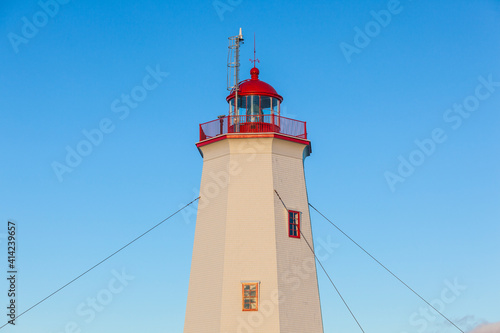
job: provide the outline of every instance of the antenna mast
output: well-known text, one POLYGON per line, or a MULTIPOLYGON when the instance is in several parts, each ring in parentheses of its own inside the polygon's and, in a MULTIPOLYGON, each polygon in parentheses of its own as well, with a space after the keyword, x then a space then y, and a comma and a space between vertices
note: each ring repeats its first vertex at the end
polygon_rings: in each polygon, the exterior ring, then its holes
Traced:
POLYGON ((237 115, 238 111, 238 96, 239 84, 238 86, 239 78, 239 65, 240 67, 239 58, 239 50, 240 44, 244 44, 244 40, 242 34, 242 30, 240 27, 239 34, 240 35, 229 37, 229 48, 227 64, 227 89, 231 91, 234 90, 235 92, 235 111, 237 115))
POLYGON ((253 62, 254 66, 255 68, 256 66, 256 62, 260 63, 260 60, 256 58, 256 48, 255 33, 254 34, 254 57, 253 61, 251 58, 250 61, 251 62, 253 62))

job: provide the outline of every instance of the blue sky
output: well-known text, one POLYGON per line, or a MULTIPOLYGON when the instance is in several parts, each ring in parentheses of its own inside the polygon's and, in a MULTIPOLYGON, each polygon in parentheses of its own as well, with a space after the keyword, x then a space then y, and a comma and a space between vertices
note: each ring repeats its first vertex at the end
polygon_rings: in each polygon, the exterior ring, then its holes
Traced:
MULTIPOLYGON (((19 310, 28 308, 196 197, 203 163, 195 146, 199 124, 225 114, 227 41, 242 26, 246 41, 241 50, 241 79, 249 78, 255 32, 261 79, 273 85, 284 98, 284 115, 306 121, 314 152, 305 162, 309 201, 431 302, 444 305, 443 313, 469 331, 479 322, 499 322, 500 186, 500 113, 500 1, 433 1, 228 1, 62 1, 57 7, 42 0, 45 12, 37 1, 1 3, 0 74, 0 157, 1 242, 5 252, 6 223, 10 218, 18 223, 19 310), (461 285, 452 302, 442 302, 450 283, 461 285), (68 151, 82 149, 86 156, 66 162, 68 151), (139 100, 128 105, 123 96, 133 93, 139 100), (85 145, 86 132, 97 144, 85 145)), ((177 216, 20 318, 16 327, 5 327, 4 332, 138 332, 182 332, 195 224, 193 210, 177 216), (94 297, 104 302, 92 317, 90 303, 94 297)), ((379 267, 315 213, 311 212, 316 245, 334 243, 324 264, 365 329, 372 333, 455 332, 440 319, 423 318, 424 304, 379 267)), ((358 328, 322 273, 318 271, 325 332, 358 332, 358 328)))

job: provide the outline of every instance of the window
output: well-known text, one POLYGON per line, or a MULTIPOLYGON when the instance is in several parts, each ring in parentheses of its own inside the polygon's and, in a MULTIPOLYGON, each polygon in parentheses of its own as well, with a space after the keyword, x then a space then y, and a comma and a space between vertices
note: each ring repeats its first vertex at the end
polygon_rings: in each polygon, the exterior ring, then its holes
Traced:
POLYGON ((258 309, 258 283, 243 283, 242 286, 242 293, 243 299, 242 310, 245 311, 257 311, 258 309))
POLYGON ((300 212, 296 211, 290 211, 292 210, 288 211, 289 229, 289 237, 298 238, 300 238, 300 212))

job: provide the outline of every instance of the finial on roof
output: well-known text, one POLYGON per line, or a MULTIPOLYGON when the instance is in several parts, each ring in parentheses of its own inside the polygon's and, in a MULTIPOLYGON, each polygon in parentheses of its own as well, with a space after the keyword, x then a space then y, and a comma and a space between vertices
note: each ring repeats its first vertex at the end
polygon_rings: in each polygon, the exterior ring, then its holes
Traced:
POLYGON ((258 68, 254 67, 250 70, 251 78, 253 80, 257 80, 259 78, 259 74, 260 72, 258 68))

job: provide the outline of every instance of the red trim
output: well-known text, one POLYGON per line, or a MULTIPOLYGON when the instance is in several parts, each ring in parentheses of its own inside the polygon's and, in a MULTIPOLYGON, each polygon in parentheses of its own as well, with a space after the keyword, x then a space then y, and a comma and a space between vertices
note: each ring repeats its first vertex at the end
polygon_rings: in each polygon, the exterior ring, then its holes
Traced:
POLYGON ((262 133, 250 134, 244 133, 246 134, 225 134, 201 141, 195 144, 198 148, 212 143, 226 139, 233 139, 256 138, 276 138, 285 140, 306 145, 311 145, 311 142, 309 140, 303 139, 298 138, 276 133, 262 133))
POLYGON ((242 311, 258 311, 259 299, 259 283, 242 283, 242 311), (245 309, 245 299, 255 299, 256 307, 255 309, 245 309), (245 296, 245 286, 248 286, 255 286, 256 291, 255 289, 256 295, 254 296, 245 296))
POLYGON ((288 234, 290 238, 300 238, 300 227, 301 213, 297 211, 289 210, 288 213, 288 234), (297 227, 296 232, 292 226, 296 226, 297 227), (295 215, 297 219, 295 222, 295 215), (294 214, 291 217, 290 214, 294 214))
POLYGON ((297 138, 296 137, 292 137, 281 134, 274 134, 274 137, 281 139, 282 139, 293 142, 300 143, 304 144, 309 145, 311 144, 309 140, 297 138))
MULTIPOLYGON (((259 79, 260 71, 255 67, 250 70, 251 78, 238 83, 238 95, 240 96, 257 95, 273 97, 279 99, 281 103, 283 101, 283 97, 277 93, 277 91, 269 84, 259 79)), ((228 102, 235 97, 235 93, 234 88, 227 97, 226 100, 228 102)))
MULTIPOLYGON (((264 92, 238 92, 238 96, 240 97, 247 96, 255 95, 253 96, 263 96, 272 97, 277 99, 281 102, 280 103, 283 101, 283 97, 281 95, 272 93, 264 92)), ((229 101, 235 98, 235 93, 233 92, 228 97, 227 95, 226 100, 229 104, 229 101)))
POLYGON ((222 135, 215 137, 196 143, 196 145, 198 148, 215 142, 220 141, 227 138, 227 134, 223 134, 225 135, 222 135))

